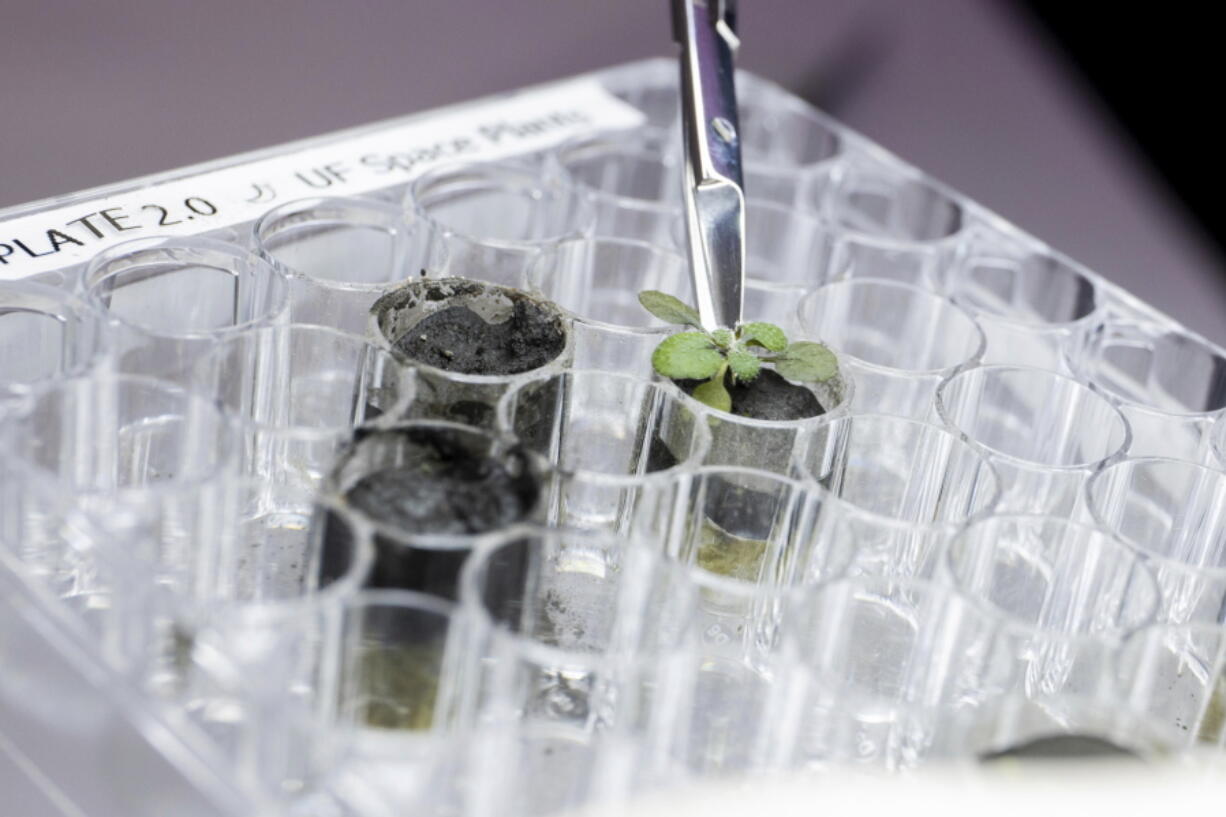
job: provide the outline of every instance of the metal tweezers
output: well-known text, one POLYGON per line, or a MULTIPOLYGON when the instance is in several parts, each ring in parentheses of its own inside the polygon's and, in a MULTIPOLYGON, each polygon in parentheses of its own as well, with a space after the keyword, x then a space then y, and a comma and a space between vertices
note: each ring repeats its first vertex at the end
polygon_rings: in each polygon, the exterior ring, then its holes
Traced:
POLYGON ((705 328, 734 327, 741 320, 743 305, 745 210, 733 58, 740 41, 735 32, 735 0, 672 0, 674 37, 680 45, 682 126, 685 154, 684 195, 689 255, 699 315, 705 328))

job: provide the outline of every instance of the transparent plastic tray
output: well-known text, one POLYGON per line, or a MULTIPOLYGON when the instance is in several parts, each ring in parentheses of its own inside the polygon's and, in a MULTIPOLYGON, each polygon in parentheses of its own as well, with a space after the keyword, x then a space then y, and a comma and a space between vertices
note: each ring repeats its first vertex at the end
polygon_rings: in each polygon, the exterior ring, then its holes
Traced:
MULTIPOLYGON (((822 327, 821 338, 837 350, 853 387, 844 391, 846 434, 883 434, 857 415, 878 412, 947 424, 991 462, 1002 483, 998 512, 1082 514, 1087 480, 1122 457, 1171 457, 1217 469, 1214 426, 1226 405, 1225 352, 1105 280, 765 80, 743 73, 738 77, 749 196, 768 205, 750 208, 749 276, 768 268, 748 291, 746 316, 822 327), (797 213, 822 224, 816 249, 790 241, 797 213), (1045 435, 1025 440, 1010 423, 1044 412, 1045 435), (1034 461, 1069 453, 1038 449, 1052 445, 1078 449, 1052 468, 1037 468, 1034 461), (808 266, 792 266, 775 254, 802 252, 808 266), (905 343, 908 351, 883 364, 881 352, 905 343), (1105 403, 1099 415, 1083 410, 1092 398, 1105 403), (830 283, 819 297, 800 297, 820 283, 830 283)), ((307 197, 344 196, 372 203, 366 219, 400 208, 412 180, 449 163, 498 163, 547 177, 561 173, 597 188, 584 203, 603 230, 667 244, 676 240, 675 202, 665 201, 655 211, 640 189, 625 200, 585 173, 585 162, 612 145, 632 158, 673 134, 677 116, 675 61, 663 59, 635 63, 576 78, 6 210, 0 213, 0 281, 29 281, 71 291, 89 263, 130 239, 199 236, 222 241, 194 251, 242 254, 254 246, 253 226, 270 210, 307 197)), ((118 646, 100 635, 124 630, 102 611, 72 602, 19 552, 0 551, 0 745, 64 814, 135 815, 383 814, 384 804, 347 796, 341 780, 325 799, 291 802, 236 766, 233 739, 149 690, 113 659, 118 646)), ((70 341, 48 353, 45 329, 21 305, 0 313, 0 336, 9 370, 19 372, 23 355, 72 357, 70 341)), ((114 571, 136 594, 153 576, 136 558, 121 553, 97 571, 114 571)), ((592 312, 620 313, 618 285, 594 281, 592 312)), ((117 536, 71 514, 57 522, 86 538, 117 536)), ((518 285, 513 259, 498 258, 496 279, 518 285)), ((318 319, 360 332, 349 312, 318 319)), ((937 443, 891 438, 921 456, 937 443)), ((1209 500, 1195 520, 1202 528, 1214 505, 1209 500)), ((1009 537, 989 528, 976 534, 986 540, 1009 537)), ((374 263, 360 248, 351 263, 374 263)))

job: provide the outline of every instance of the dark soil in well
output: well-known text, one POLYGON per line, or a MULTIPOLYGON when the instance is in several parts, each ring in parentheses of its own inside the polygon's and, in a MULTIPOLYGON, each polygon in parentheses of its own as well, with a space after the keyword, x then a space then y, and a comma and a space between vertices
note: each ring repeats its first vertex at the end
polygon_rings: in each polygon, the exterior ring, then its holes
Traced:
POLYGON ((737 484, 729 479, 714 477, 708 482, 703 515, 726 533, 739 538, 753 540, 764 540, 770 538, 778 510, 779 499, 770 494, 737 484))
POLYGON ((501 323, 489 323, 466 306, 452 306, 431 314, 422 320, 410 331, 396 341, 395 348, 402 355, 443 370, 466 374, 499 375, 519 374, 541 367, 560 355, 565 345, 565 334, 557 316, 539 304, 520 298, 514 302, 511 316, 501 323))
MULTIPOLYGON (((352 506, 383 525, 408 534, 458 535, 484 533, 527 519, 536 508, 540 491, 539 480, 521 449, 513 449, 496 458, 472 453, 457 433, 439 429, 374 432, 380 435, 401 435, 396 466, 384 468, 361 477, 344 495, 352 506)), ((471 551, 470 547, 407 541, 387 531, 375 534, 376 559, 367 586, 414 590, 454 600, 458 594, 458 576, 471 551)), ((350 557, 355 544, 338 535, 345 526, 331 525, 326 528, 322 577, 336 572, 332 564, 350 557)))
POLYGON ((1040 737, 1011 748, 986 754, 979 758, 981 762, 997 761, 1009 759, 1074 759, 1091 757, 1100 758, 1105 757, 1139 759, 1136 754, 1107 740, 1094 736, 1070 734, 1040 737))
MULTIPOLYGON (((767 421, 784 421, 804 419, 822 415, 826 412, 815 395, 807 388, 792 383, 771 369, 763 368, 757 378, 750 382, 732 384, 730 375, 726 384, 732 403, 731 413, 738 416, 767 421)), ((690 395, 704 381, 698 380, 676 380, 677 385, 690 395)))
POLYGON ((657 435, 653 435, 650 442, 645 472, 650 473, 666 470, 677 465, 679 460, 668 447, 666 443, 657 435))
POLYGON ((503 461, 474 455, 444 432, 433 431, 428 433, 412 432, 411 446, 403 464, 372 473, 359 479, 346 493, 348 502, 374 520, 411 534, 469 534, 486 532, 524 519, 535 505, 539 488, 527 470, 515 474, 503 461))

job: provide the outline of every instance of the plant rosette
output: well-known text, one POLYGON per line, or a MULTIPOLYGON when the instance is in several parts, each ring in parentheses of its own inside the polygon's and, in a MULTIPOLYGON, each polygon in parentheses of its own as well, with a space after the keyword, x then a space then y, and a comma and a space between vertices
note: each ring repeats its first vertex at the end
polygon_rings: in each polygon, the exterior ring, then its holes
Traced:
POLYGON ((674 382, 693 398, 714 410, 743 418, 772 421, 800 420, 824 414, 831 406, 823 403, 815 386, 841 380, 836 356, 823 344, 811 341, 789 341, 781 327, 765 322, 747 322, 734 328, 704 329, 696 310, 673 296, 649 289, 638 296, 643 307, 657 318, 671 324, 692 327, 694 331, 682 331, 665 338, 652 353, 652 366, 657 374, 674 382))

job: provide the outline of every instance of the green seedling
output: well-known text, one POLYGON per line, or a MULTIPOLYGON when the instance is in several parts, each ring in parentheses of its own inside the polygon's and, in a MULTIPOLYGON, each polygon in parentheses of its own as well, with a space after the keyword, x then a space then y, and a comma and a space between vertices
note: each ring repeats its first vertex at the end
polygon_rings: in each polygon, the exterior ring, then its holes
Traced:
POLYGON ((659 291, 647 290, 639 294, 639 301, 648 312, 666 323, 692 327, 697 331, 682 331, 665 338, 652 353, 652 366, 661 376, 676 380, 704 380, 693 392, 694 398, 715 409, 727 412, 731 410, 731 397, 727 388, 729 377, 733 383, 748 383, 756 379, 766 363, 783 377, 797 382, 823 382, 835 376, 838 370, 835 355, 824 344, 808 341, 789 342, 783 330, 774 324, 763 322, 743 323, 734 329, 724 328, 708 331, 703 328, 697 311, 675 297, 659 291))

